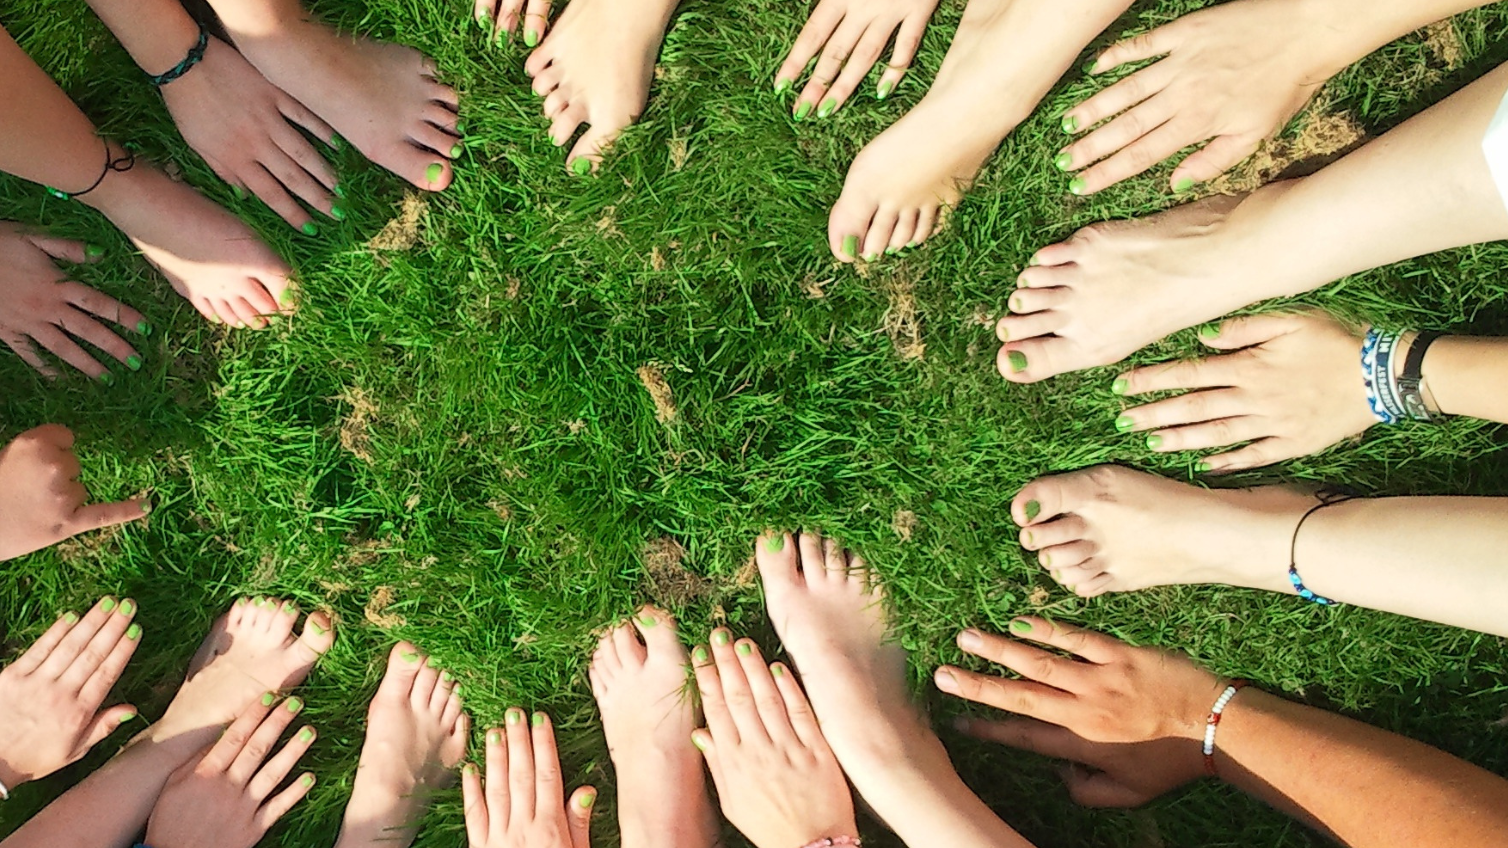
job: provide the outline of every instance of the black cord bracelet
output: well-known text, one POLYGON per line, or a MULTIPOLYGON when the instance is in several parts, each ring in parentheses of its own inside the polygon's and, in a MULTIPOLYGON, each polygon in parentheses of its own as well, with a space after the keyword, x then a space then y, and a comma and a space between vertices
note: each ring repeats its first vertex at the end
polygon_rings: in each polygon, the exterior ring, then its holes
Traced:
POLYGON ((206 29, 200 24, 198 37, 195 44, 190 49, 184 59, 172 68, 161 74, 149 75, 149 80, 153 86, 160 88, 180 78, 202 61, 208 42, 209 36, 206 29))
POLYGON ((71 200, 89 193, 98 188, 106 177, 112 172, 122 173, 130 170, 134 167, 136 159, 133 151, 127 147, 123 147, 124 153, 120 158, 113 157, 108 140, 102 140, 105 148, 105 164, 98 178, 86 189, 76 192, 65 192, 50 186, 45 187, 47 193, 61 200, 71 200))

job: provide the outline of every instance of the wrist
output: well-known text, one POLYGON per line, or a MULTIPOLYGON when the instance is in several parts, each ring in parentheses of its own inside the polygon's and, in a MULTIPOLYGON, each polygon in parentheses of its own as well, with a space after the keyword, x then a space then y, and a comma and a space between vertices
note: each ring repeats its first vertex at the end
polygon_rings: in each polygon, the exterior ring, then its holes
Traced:
POLYGON ((3 783, 7 793, 13 792, 18 787, 30 781, 32 778, 19 772, 6 761, 0 759, 0 783, 3 783))
POLYGON ((166 72, 183 60, 199 39, 200 27, 175 1, 163 14, 151 16, 151 25, 121 36, 120 40, 139 68, 149 76, 155 76, 166 72))
POLYGON ((1322 83, 1383 45, 1417 28, 1399 22, 1395 9, 1401 3, 1375 0, 1291 0, 1298 25, 1292 31, 1304 33, 1305 41, 1300 52, 1310 73, 1307 81, 1317 84, 1322 83))

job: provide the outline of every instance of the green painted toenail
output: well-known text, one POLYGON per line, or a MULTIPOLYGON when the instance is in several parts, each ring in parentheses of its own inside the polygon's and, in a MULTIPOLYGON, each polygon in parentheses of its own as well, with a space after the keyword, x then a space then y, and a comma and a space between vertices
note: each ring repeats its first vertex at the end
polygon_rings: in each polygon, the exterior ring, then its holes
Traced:
POLYGON ((450 158, 454 159, 459 157, 464 151, 464 144, 458 142, 452 146, 450 150, 450 158))
POLYGON ((1040 515, 1041 509, 1040 503, 1035 500, 1029 500, 1025 506, 1025 514, 1028 521, 1031 521, 1040 515))
POLYGON ((1095 74, 1095 69, 1098 64, 1098 58, 1093 58, 1084 64, 1081 69, 1084 74, 1091 75, 1095 74))
POLYGON ((491 13, 487 8, 482 8, 476 16, 476 20, 480 28, 484 31, 491 31, 493 24, 491 13))
POLYGON ((262 607, 265 602, 264 598, 261 596, 255 596, 251 601, 252 606, 257 607, 262 607))
POLYGON ((1033 628, 1030 622, 1020 619, 1016 619, 1011 622, 1009 626, 1012 631, 1016 633, 1026 633, 1031 632, 1033 628))
POLYGON ((909 250, 915 248, 918 244, 918 242, 913 241, 906 244, 905 249, 909 250))
POLYGON ((144 320, 139 322, 136 327, 136 330, 139 335, 148 336, 152 333, 152 326, 144 320))
POLYGON ((142 365, 142 359, 137 355, 132 355, 128 356, 125 363, 130 370, 135 371, 139 371, 142 365))
POLYGON ((85 252, 87 257, 92 259, 96 259, 104 255, 105 251, 103 247, 89 243, 85 248, 85 252))
POLYGON ((128 640, 134 641, 138 640, 142 632, 140 626, 134 623, 132 623, 128 628, 125 635, 128 640))
POLYGON ((134 601, 127 599, 120 602, 118 609, 120 615, 129 617, 135 613, 136 609, 134 601))
POLYGON ((427 182, 431 184, 438 183, 443 173, 443 165, 439 163, 432 163, 427 169, 425 173, 427 182))
POLYGON ((885 80, 879 83, 877 90, 877 99, 884 100, 892 93, 895 87, 895 82, 891 80, 885 80))
POLYGON ((873 262, 879 259, 879 254, 871 253, 867 253, 862 256, 862 259, 866 262, 873 262))
POLYGON ((1200 327, 1197 334, 1204 339, 1216 339, 1220 334, 1220 326, 1213 324, 1207 324, 1200 327))
POLYGON ((455 125, 455 130, 457 134, 464 135, 466 131, 467 125, 466 121, 458 119, 455 125))
POLYGON ((657 625, 657 620, 654 616, 647 614, 642 614, 638 616, 638 622, 645 627, 653 627, 657 625))
POLYGON ((330 216, 337 221, 343 221, 346 219, 347 215, 346 211, 338 204, 332 205, 330 216))
POLYGON ((292 698, 289 698, 285 704, 286 709, 290 712, 295 713, 299 712, 303 708, 303 703, 297 696, 292 698))
POLYGON ((260 700, 263 706, 271 706, 275 699, 275 695, 269 692, 263 695, 260 700))
POLYGON ((736 647, 737 654, 741 656, 749 656, 752 652, 752 646, 747 643, 739 643, 736 647))
POLYGON ((701 751, 706 751, 707 747, 706 743, 700 735, 693 734, 692 741, 696 748, 701 751))
POLYGON ((777 80, 775 84, 774 91, 777 95, 782 95, 790 91, 793 87, 793 81, 788 79, 777 80))
POLYGON ((314 236, 318 234, 318 226, 312 221, 305 223, 301 228, 301 230, 305 235, 314 236))
POLYGON ((818 108, 817 117, 826 119, 831 116, 835 111, 838 106, 836 99, 830 97, 823 101, 818 108))
POLYGON ((1065 172, 1069 170, 1072 163, 1072 155, 1065 151, 1057 155, 1054 160, 1054 164, 1057 169, 1065 172))
POLYGON ((1039 556, 1039 561, 1043 566, 1049 568, 1051 571, 1051 556, 1046 552, 1042 552, 1039 556))
POLYGON ((579 806, 584 809, 589 808, 594 804, 596 797, 594 793, 587 792, 581 796, 578 801, 579 806))
POLYGON ((713 637, 713 643, 719 646, 724 646, 728 644, 730 640, 730 635, 728 632, 719 630, 714 632, 713 637))
POLYGON ((1112 384, 1111 390, 1114 395, 1125 395, 1129 388, 1129 382, 1124 378, 1117 378, 1112 384))
POLYGON ((532 48, 538 44, 539 40, 539 34, 532 28, 527 28, 524 33, 524 42, 527 47, 532 48))
POLYGON ((591 162, 583 156, 573 161, 571 168, 574 174, 578 176, 586 176, 591 170, 591 162))
POLYGON ((1079 124, 1077 117, 1071 115, 1067 115, 1062 118, 1061 125, 1063 132, 1070 134, 1074 133, 1078 130, 1079 124))
POLYGON ((1197 473, 1209 473, 1212 469, 1212 465, 1207 461, 1200 460, 1195 467, 1197 473))
POLYGON ((109 613, 115 610, 117 603, 113 598, 105 597, 100 603, 100 607, 103 612, 109 613))
POLYGON ((545 715, 542 713, 535 713, 531 718, 531 725, 534 727, 542 727, 545 723, 545 715))
POLYGON ((1163 436, 1153 434, 1148 436, 1146 440, 1147 448, 1154 451, 1158 450, 1163 443, 1163 436))
POLYGON ((313 620, 307 621, 307 627, 311 634, 315 636, 321 636, 328 631, 313 620))
POLYGON ((884 252, 885 255, 890 256, 894 256, 899 254, 899 249, 892 247, 887 247, 884 252))
POLYGON ((850 257, 856 257, 858 248, 858 236, 849 235, 845 237, 842 243, 843 255, 850 257))
POLYGON ((1178 193, 1188 192, 1194 185, 1194 180, 1190 178, 1185 178, 1178 181, 1174 184, 1174 191, 1178 193))
POLYGON ((1068 184, 1068 189, 1070 193, 1076 196, 1082 196, 1086 190, 1087 184, 1086 180, 1082 177, 1076 177, 1068 184))
POLYGON ((1135 425, 1135 421, 1129 416, 1124 414, 1117 417, 1114 424, 1117 431, 1123 433, 1129 432, 1135 425))
POLYGON ((314 733, 312 729, 307 727, 300 730, 297 738, 301 742, 307 743, 312 740, 314 733))
POLYGON ((406 662, 410 663, 414 663, 418 661, 420 656, 417 651, 412 651, 401 654, 401 658, 406 662))
POLYGON ((112 373, 108 371, 104 371, 98 378, 99 382, 105 385, 112 385, 114 381, 114 377, 112 373))
POLYGON ((1008 359, 1011 370, 1015 373, 1022 373, 1028 366, 1028 360, 1024 353, 1020 351, 1010 351, 1008 354, 1008 359))
POLYGON ((430 668, 439 668, 439 664, 437 660, 434 656, 430 656, 426 662, 426 666, 430 668))
POLYGON ((449 683, 454 679, 451 673, 447 670, 442 672, 440 678, 442 682, 449 683))
POLYGON ((704 647, 698 646, 693 653, 693 659, 698 662, 703 662, 707 661, 709 657, 707 649, 704 647))
POLYGON ((138 714, 132 712, 121 715, 118 719, 118 724, 123 724, 136 718, 138 714))
POLYGON ((799 103, 794 113, 794 118, 797 122, 804 120, 811 111, 812 105, 809 101, 804 101, 799 103))
POLYGON ((766 538, 765 543, 765 547, 769 552, 776 553, 783 551, 785 544, 784 534, 779 535, 773 535, 766 538))
POLYGON ((70 611, 63 614, 62 618, 67 624, 71 625, 76 624, 79 620, 79 616, 75 613, 70 611))
POLYGON ((346 198, 346 193, 343 187, 338 183, 330 189, 335 196, 342 199, 346 198))

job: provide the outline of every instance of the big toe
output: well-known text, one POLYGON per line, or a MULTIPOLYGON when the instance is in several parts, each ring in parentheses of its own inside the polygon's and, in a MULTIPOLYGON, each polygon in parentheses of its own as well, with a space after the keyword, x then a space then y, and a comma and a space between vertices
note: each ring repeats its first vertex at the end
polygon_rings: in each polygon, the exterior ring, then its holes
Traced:
POLYGON ((577 142, 567 157, 566 166, 569 172, 578 176, 584 176, 597 170, 607 149, 624 127, 628 126, 631 120, 594 121, 577 142))
POLYGON ((667 612, 652 606, 645 606, 634 616, 633 623, 643 641, 649 655, 661 655, 673 657, 685 656, 685 650, 677 634, 677 624, 674 618, 667 612))
POLYGON ((792 534, 769 531, 760 536, 756 543, 755 560, 766 592, 782 592, 800 586, 802 578, 798 566, 796 545, 792 534))
POLYGON ((415 678, 422 667, 422 655, 416 646, 406 641, 400 641, 390 650, 387 669, 379 688, 379 697, 407 700, 412 690, 415 678))
POLYGON ((878 211, 877 205, 871 200, 845 192, 831 210, 828 230, 830 250, 840 262, 854 262, 859 258, 861 250, 867 239, 870 226, 878 211))

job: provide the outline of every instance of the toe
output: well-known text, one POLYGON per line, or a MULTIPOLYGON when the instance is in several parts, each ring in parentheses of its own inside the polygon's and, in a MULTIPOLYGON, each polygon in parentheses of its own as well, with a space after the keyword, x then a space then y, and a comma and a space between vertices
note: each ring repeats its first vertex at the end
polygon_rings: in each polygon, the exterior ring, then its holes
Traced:
POLYGON ((458 137, 428 122, 421 121, 411 128, 410 139, 414 144, 434 152, 443 159, 453 159, 460 155, 464 148, 458 137))
POLYGON ((269 632, 280 639, 286 640, 290 638, 300 613, 297 603, 291 600, 274 600, 269 602, 269 608, 272 612, 268 625, 269 632))
POLYGON ((438 681, 431 696, 428 706, 429 710, 433 715, 441 717, 442 721, 444 712, 452 696, 456 683, 454 675, 447 669, 441 669, 438 681))
POLYGON ((640 640, 634 627, 625 621, 614 628, 611 635, 614 643, 614 648, 622 665, 630 668, 642 666, 647 659, 647 648, 640 640))
POLYGON ((560 113, 552 118, 552 122, 548 132, 551 139, 556 147, 561 147, 568 143, 585 121, 586 116, 585 109, 576 104, 568 104, 560 113))
MULTIPOLYGON (((1114 466, 1101 466, 1076 472, 1039 478, 1025 486, 1012 501, 1012 518, 1021 527, 1035 527, 1065 515, 1081 515, 1084 504, 1103 495, 1121 473, 1128 473, 1114 466)), ((1090 526, 1086 518, 1085 527, 1090 526)))
POLYGON ((849 569, 848 555, 845 549, 833 538, 827 537, 822 540, 823 566, 827 580, 834 582, 846 582, 849 569))
POLYGON ((1084 539, 1046 547, 1038 552, 1038 562, 1049 571, 1060 571, 1064 569, 1082 567, 1098 552, 1096 546, 1084 539))
POLYGON ((553 57, 553 42, 549 41, 532 51, 527 58, 524 66, 527 74, 532 77, 537 77, 552 67, 553 57))
POLYGON ((1070 240, 1045 247, 1037 251, 1028 261, 1028 266, 1055 267, 1073 263, 1079 254, 1078 247, 1071 238, 1070 240))
POLYGON ((828 234, 830 251, 841 262, 853 262, 858 259, 870 225, 878 210, 876 205, 856 197, 852 197, 845 192, 834 206, 830 214, 828 234))
POLYGON ((801 585, 802 578, 798 570, 797 547, 791 534, 768 531, 759 537, 755 546, 755 558, 762 582, 767 592, 783 590, 801 585))
POLYGON ((601 162, 605 152, 611 145, 623 127, 628 125, 628 120, 599 122, 594 122, 576 143, 566 160, 567 169, 575 175, 582 176, 589 172, 595 172, 601 162), (582 162, 588 163, 583 167, 582 162))
POLYGON ((571 100, 567 91, 563 88, 557 88, 546 97, 543 106, 544 115, 552 120, 556 118, 570 106, 571 100))
POLYGON ((423 710, 427 709, 440 678, 440 672, 437 661, 432 657, 425 657, 421 664, 421 668, 417 671, 410 690, 410 703, 415 710, 423 710))
POLYGON ((395 146, 391 156, 384 157, 385 161, 379 163, 417 187, 429 191, 439 191, 449 186, 453 178, 453 174, 450 164, 443 156, 439 156, 433 151, 406 142, 395 146))
POLYGON ((913 243, 919 216, 918 210, 908 209, 900 213, 888 244, 887 252, 894 253, 901 251, 913 243))
POLYGON ((531 88, 536 95, 542 98, 546 97, 557 89, 561 84, 563 77, 558 68, 552 67, 543 69, 539 74, 533 76, 531 88))
POLYGON ((899 219, 899 212, 881 209, 874 217, 861 243, 861 257, 867 262, 877 261, 884 253, 890 242, 899 219))
POLYGON ((1032 551, 1039 551, 1055 545, 1061 545, 1084 539, 1088 532, 1087 523, 1079 516, 1070 514, 1034 525, 1023 529, 1020 535, 1020 541, 1023 548, 1032 551))
POLYGON ((383 698, 407 702, 410 697, 415 679, 423 666, 423 655, 415 645, 406 641, 399 641, 390 651, 387 670, 379 687, 378 696, 383 698))
POLYGON ((306 649, 313 659, 326 653, 333 644, 335 637, 332 622, 328 614, 322 611, 316 611, 306 617, 304 627, 299 638, 298 643, 306 649))
POLYGON ((1106 572, 1101 574, 1086 581, 1076 586, 1073 591, 1082 598, 1093 598, 1115 590, 1115 578, 1106 572))
POLYGON ((820 584, 826 577, 826 564, 822 537, 817 534, 803 531, 799 536, 797 545, 800 555, 800 566, 803 580, 810 585, 820 584))
POLYGON ((677 658, 684 658, 685 650, 677 634, 676 622, 669 613, 652 606, 646 606, 637 613, 633 623, 643 641, 649 655, 659 655, 677 658))

